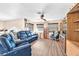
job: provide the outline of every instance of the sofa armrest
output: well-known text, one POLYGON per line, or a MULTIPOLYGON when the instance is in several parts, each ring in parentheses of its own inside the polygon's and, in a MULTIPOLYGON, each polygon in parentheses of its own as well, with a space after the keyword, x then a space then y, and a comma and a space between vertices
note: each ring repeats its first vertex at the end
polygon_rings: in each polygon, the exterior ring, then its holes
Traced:
POLYGON ((31 45, 30 44, 26 44, 24 45, 20 45, 20 46, 13 49, 13 50, 3 54, 5 56, 31 56, 31 45))
POLYGON ((16 41, 15 39, 15 44, 18 45, 24 43, 29 43, 27 41, 18 39, 16 41))

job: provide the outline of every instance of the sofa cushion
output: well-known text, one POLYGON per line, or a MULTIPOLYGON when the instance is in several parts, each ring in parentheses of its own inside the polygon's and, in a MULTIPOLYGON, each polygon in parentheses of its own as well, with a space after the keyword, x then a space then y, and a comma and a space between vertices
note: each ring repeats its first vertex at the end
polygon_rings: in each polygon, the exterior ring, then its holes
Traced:
POLYGON ((3 34, 5 35, 1 35, 5 37, 4 41, 9 51, 10 50, 12 49, 16 46, 12 36, 9 34, 3 34))
POLYGON ((17 33, 19 35, 17 35, 19 38, 20 39, 30 43, 35 40, 38 39, 38 35, 33 33, 30 31, 21 31, 17 33))
POLYGON ((31 32, 30 31, 26 31, 26 33, 28 36, 28 37, 32 36, 31 32))
POLYGON ((29 30, 30 35, 34 35, 34 33, 30 31, 29 30))
POLYGON ((17 33, 18 39, 24 39, 28 37, 26 33, 24 32, 26 31, 21 31, 17 33))
POLYGON ((0 42, 0 55, 2 55, 2 54, 7 52, 8 51, 6 47, 5 49, 5 45, 4 47, 1 41, 0 42))
POLYGON ((10 33, 12 36, 14 40, 15 42, 15 40, 19 38, 17 38, 17 33, 10 32, 10 33))

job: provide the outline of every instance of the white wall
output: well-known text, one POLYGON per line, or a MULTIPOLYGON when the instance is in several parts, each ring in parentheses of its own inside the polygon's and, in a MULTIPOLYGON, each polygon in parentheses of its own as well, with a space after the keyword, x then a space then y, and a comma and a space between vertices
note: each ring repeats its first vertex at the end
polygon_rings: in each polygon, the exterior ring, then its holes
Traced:
POLYGON ((3 26, 3 21, 0 21, 0 29, 1 31, 4 27, 3 26))
POLYGON ((14 20, 4 21, 3 24, 4 29, 10 29, 14 27, 18 29, 24 28, 24 20, 19 20, 21 19, 17 20, 14 20))

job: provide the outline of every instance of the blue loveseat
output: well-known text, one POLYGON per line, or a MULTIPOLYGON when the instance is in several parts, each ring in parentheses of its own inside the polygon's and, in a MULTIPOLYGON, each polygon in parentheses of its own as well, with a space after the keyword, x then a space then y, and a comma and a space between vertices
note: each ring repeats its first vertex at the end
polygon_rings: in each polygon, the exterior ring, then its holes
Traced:
POLYGON ((1 36, 0 39, 0 55, 5 56, 31 56, 31 45, 27 42, 18 43, 18 44, 14 42, 13 38, 11 34, 5 34, 1 36))
POLYGON ((23 41, 29 42, 30 43, 38 39, 38 34, 35 34, 30 31, 20 31, 17 33, 18 39, 19 39, 23 41))

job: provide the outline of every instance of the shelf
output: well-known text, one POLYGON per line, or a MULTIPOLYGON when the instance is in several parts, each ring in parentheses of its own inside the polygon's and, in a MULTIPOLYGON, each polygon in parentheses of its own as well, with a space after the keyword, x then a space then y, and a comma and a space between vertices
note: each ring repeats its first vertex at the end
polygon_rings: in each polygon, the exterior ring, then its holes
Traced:
POLYGON ((76 32, 79 32, 79 29, 75 29, 76 32))
POLYGON ((74 21, 74 23, 78 23, 79 21, 79 20, 75 20, 77 21, 74 21))

